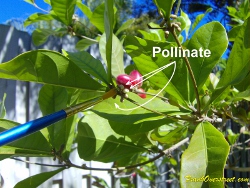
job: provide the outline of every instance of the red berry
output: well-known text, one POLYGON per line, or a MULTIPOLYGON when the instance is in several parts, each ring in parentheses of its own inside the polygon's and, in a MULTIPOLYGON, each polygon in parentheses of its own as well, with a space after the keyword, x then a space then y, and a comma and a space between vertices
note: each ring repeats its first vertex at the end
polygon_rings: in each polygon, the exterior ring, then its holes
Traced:
POLYGON ((146 99, 146 94, 144 92, 145 92, 144 89, 140 88, 136 90, 139 92, 143 92, 144 93, 137 93, 140 97, 144 99, 145 97, 146 99))
POLYGON ((126 74, 120 74, 122 75, 118 75, 116 79, 117 84, 119 85, 123 85, 124 87, 125 88, 130 89, 131 85, 132 85, 130 76, 126 74))
POLYGON ((138 84, 137 87, 138 88, 140 88, 141 87, 143 83, 143 79, 141 74, 136 70, 133 70, 130 74, 129 76, 131 77, 132 85, 134 85, 138 84))

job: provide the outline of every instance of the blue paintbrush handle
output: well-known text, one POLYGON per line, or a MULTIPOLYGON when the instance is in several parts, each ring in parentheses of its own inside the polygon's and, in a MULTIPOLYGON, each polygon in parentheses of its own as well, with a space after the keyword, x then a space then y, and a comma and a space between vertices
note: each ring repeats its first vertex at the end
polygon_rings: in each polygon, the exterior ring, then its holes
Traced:
POLYGON ((114 88, 109 91, 102 96, 84 102, 67 108, 54 113, 26 123, 24 124, 19 125, 13 128, 0 133, 0 147, 4 145, 9 143, 26 136, 42 129, 58 121, 73 115, 81 111, 101 102, 106 99, 114 96, 117 94, 117 90, 114 88))
POLYGON ((65 111, 64 110, 60 110, 60 111, 54 113, 40 118, 32 121, 30 121, 24 124, 19 125, 13 128, 0 133, 0 146, 2 146, 11 142, 40 130, 48 126, 49 125, 54 123, 67 117, 67 115, 65 111))

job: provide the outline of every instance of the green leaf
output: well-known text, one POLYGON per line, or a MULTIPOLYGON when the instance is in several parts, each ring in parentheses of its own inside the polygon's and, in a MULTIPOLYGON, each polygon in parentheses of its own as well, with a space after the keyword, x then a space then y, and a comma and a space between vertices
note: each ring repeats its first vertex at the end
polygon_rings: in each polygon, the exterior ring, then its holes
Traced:
POLYGON ((6 93, 4 93, 2 101, 0 101, 0 118, 4 118, 6 114, 6 111, 4 103, 6 98, 6 93))
POLYGON ((185 22, 185 29, 186 39, 188 36, 191 25, 191 22, 189 18, 188 14, 187 14, 183 11, 181 9, 181 14, 180 15, 184 18, 185 22))
POLYGON ((34 5, 35 1, 36 0, 23 0, 26 2, 30 4, 34 5))
POLYGON ((123 31, 127 29, 134 23, 135 19, 128 19, 127 21, 122 24, 120 28, 116 31, 115 35, 117 36, 123 31))
POLYGON ((77 42, 76 47, 76 49, 80 50, 78 51, 87 50, 85 49, 92 45, 95 44, 99 43, 97 42, 99 41, 95 41, 87 39, 81 39, 81 40, 77 42))
POLYGON ((50 178, 57 174, 65 169, 66 168, 61 168, 53 171, 47 172, 45 172, 38 174, 32 176, 17 183, 14 187, 15 188, 25 188, 23 187, 32 188, 36 188, 50 178))
POLYGON ((156 5, 160 13, 161 13, 165 20, 169 20, 172 8, 175 1, 175 0, 164 1, 160 0, 154 0, 154 2, 156 5))
POLYGON ((236 26, 231 29, 228 34, 229 41, 235 41, 235 39, 237 36, 242 26, 240 25, 241 26, 236 26))
POLYGON ((89 19, 92 17, 92 13, 88 6, 87 6, 84 4, 83 4, 81 0, 77 0, 76 5, 88 18, 89 19))
MULTIPOLYGON (((109 123, 111 127, 117 134, 124 135, 133 135, 141 133, 145 133, 154 129, 160 126, 165 125, 172 123, 173 123, 173 120, 169 119, 161 118, 163 119, 157 119, 157 120, 138 122, 140 123, 121 122, 109 120, 109 123)), ((104 119, 106 116, 102 114, 101 113, 101 118, 103 115, 104 119)), ((108 116, 107 120, 109 118, 108 116)), ((123 118, 122 115, 121 117, 123 118)), ((97 114, 99 114, 98 112, 97 114)), ((138 116, 140 116, 139 114, 138 116)))
POLYGON ((227 130, 228 133, 227 138, 230 145, 234 145, 239 137, 241 135, 238 133, 236 134, 230 129, 227 130))
POLYGON ((183 136, 183 134, 187 129, 187 127, 185 126, 181 126, 174 128, 176 129, 169 130, 169 126, 163 125, 165 126, 160 127, 156 130, 153 131, 150 136, 152 140, 158 141, 158 142, 170 145, 174 144, 181 140, 183 136))
POLYGON ((110 48, 107 47, 108 43, 106 43, 106 39, 105 32, 101 37, 99 43, 99 47, 102 58, 109 68, 111 68, 111 72, 113 76, 117 77, 119 75, 124 73, 124 69, 123 54, 123 48, 121 43, 117 37, 113 34, 112 44, 112 48, 109 43, 110 48), (110 59, 108 58, 109 55, 112 58, 110 59), (108 49, 113 49, 109 51, 108 49), (110 64, 109 62, 110 61, 110 64))
POLYGON ((224 181, 214 181, 216 182, 210 181, 207 182, 203 181, 191 181, 190 178, 205 178, 207 175, 210 179, 219 178, 224 178, 223 174, 224 168, 229 151, 229 146, 222 133, 217 130, 214 126, 207 122, 203 122, 198 125, 192 137, 189 145, 187 151, 186 149, 182 155, 181 162, 181 171, 180 178, 181 176, 180 182, 182 188, 186 188, 193 187, 191 188, 209 187, 224 188, 224 181))
MULTIPOLYGON (((6 145, 0 147, 0 160, 2 160, 11 156, 35 156, 39 157, 46 156, 51 156, 51 147, 45 138, 41 133, 40 131, 37 132, 32 134, 6 145)), ((19 123, 4 119, 0 119, 0 132, 10 129, 18 125, 19 123)))
MULTIPOLYGON (((152 112, 140 107, 135 109, 132 108, 136 107, 136 105, 126 100, 125 101, 121 103, 119 97, 115 98, 117 99, 108 99, 94 106, 91 110, 96 113, 100 116, 112 121, 124 123, 139 123, 150 120, 155 120, 162 119, 162 115, 152 112), (120 107, 118 109, 115 104, 116 104, 120 107), (133 110, 128 110, 128 109, 132 109, 133 110)), ((188 112, 181 112, 179 108, 166 103, 160 99, 154 98, 152 101, 144 105, 147 108, 161 112, 167 115, 183 115, 187 113, 188 112)), ((151 98, 153 97, 147 97, 146 99, 142 99, 138 96, 136 94, 130 93, 129 94, 129 98, 135 101, 139 104, 142 104, 146 102, 151 98)))
MULTIPOLYGON (((110 125, 115 132, 122 135, 129 135, 147 132, 153 129, 165 124, 169 124, 173 122, 173 120, 165 118, 163 116, 141 108, 134 109, 130 110, 126 110, 136 107, 135 105, 130 102, 125 100, 122 104, 117 97, 116 99, 108 99, 96 105, 91 110, 100 116, 104 118, 109 120, 110 125), (119 105, 119 109, 115 107, 115 103, 119 105)), ((166 103, 159 99, 155 98, 153 101, 146 104, 145 107, 171 116, 180 115, 184 115, 189 112, 182 112, 176 107, 166 103)), ((144 103, 151 98, 147 97, 146 101, 133 93, 129 93, 129 97, 140 104, 144 103)))
MULTIPOLYGON (((113 51, 115 48, 115 46, 113 44, 113 38, 116 38, 114 37, 113 36, 114 18, 114 0, 106 0, 105 3, 104 21, 106 42, 105 49, 105 57, 104 54, 102 56, 104 60, 107 64, 107 68, 108 78, 109 83, 111 83, 112 79, 112 73, 115 74, 112 69, 113 67, 113 62, 112 64, 113 58, 113 51)), ((118 44, 119 39, 115 42, 118 44)))
MULTIPOLYGON (((43 114, 43 116, 56 112, 65 108, 66 108, 67 104, 68 96, 67 91, 65 88, 49 85, 44 85, 41 89, 39 93, 39 97, 38 100, 40 108, 43 114)), ((72 125, 66 125, 65 119, 58 122, 51 125, 51 126, 47 127, 49 134, 49 140, 52 146, 56 148, 58 150, 61 146, 62 144, 66 145, 69 132, 70 129, 72 125)))
POLYGON ((235 85, 239 83, 246 77, 249 72, 250 68, 250 40, 248 34, 249 36, 250 28, 250 17, 249 17, 242 26, 236 38, 228 60, 226 68, 218 84, 217 85, 216 89, 213 93, 210 101, 214 101, 225 89, 231 85, 235 85), (235 62, 240 62, 238 63, 235 62))
POLYGON ((166 41, 165 34, 163 30, 161 29, 160 28, 161 28, 160 25, 156 24, 152 22, 148 23, 148 26, 150 26, 150 28, 149 32, 142 30, 137 30, 143 35, 144 39, 150 40, 161 41, 166 41), (155 29, 155 28, 159 28, 159 29, 155 29))
POLYGON ((51 4, 50 0, 42 0, 49 5, 51 5, 51 4))
POLYGON ((49 21, 54 19, 54 17, 52 15, 48 14, 35 13, 31 15, 25 20, 24 25, 26 27, 29 25, 39 21, 49 21))
MULTIPOLYGON (((163 50, 166 49, 170 50, 171 47, 175 47, 170 44, 171 43, 146 40, 136 37, 130 36, 125 37, 125 47, 126 51, 132 58, 137 68, 142 75, 152 72, 161 67, 174 61, 176 61, 176 65, 177 64, 175 73, 171 81, 168 85, 164 90, 164 91, 173 96, 175 100, 177 100, 182 105, 187 107, 187 104, 189 100, 189 95, 190 89, 189 91, 188 75, 186 67, 184 62, 179 58, 163 57, 161 53, 157 54, 153 58, 153 53, 152 51, 153 47, 159 47, 163 50), (180 80, 182 80, 182 84, 180 84, 180 80)), ((149 78, 150 82, 160 88, 163 88, 173 74, 174 64, 166 69, 149 78)))
MULTIPOLYGON (((189 57, 189 61, 198 87, 198 90, 200 90, 206 81, 215 65, 216 65, 227 48, 228 43, 226 31, 224 27, 218 22, 211 22, 209 23, 204 25, 197 30, 192 37, 189 42, 187 46, 187 47, 190 51, 190 52, 194 49, 198 50, 203 49, 203 51, 206 50, 210 50, 211 54, 209 57, 205 57, 204 55, 196 57, 189 57)), ((194 94, 194 90, 193 89, 189 92, 191 92, 191 101, 195 98, 194 94)))
POLYGON ((67 57, 79 67, 84 71, 90 74, 98 79, 102 81, 107 85, 109 84, 106 71, 105 70, 100 60, 95 59, 95 58, 85 51, 82 51, 74 53, 66 52, 66 57, 67 57))
POLYGON ((90 90, 105 90, 105 88, 100 84, 85 73, 76 65, 68 59, 61 54, 53 51, 45 50, 37 50, 35 51, 30 51, 22 54, 9 61, 0 65, 0 78, 11 79, 23 81, 30 81, 39 83, 55 85, 59 86, 76 88, 90 90))
POLYGON ((93 12, 91 18, 90 17, 90 22, 102 33, 104 33, 105 29, 104 23, 104 19, 105 5, 103 2, 102 4, 98 5, 93 12))
POLYGON ((72 23, 72 19, 75 9, 76 0, 51 0, 51 5, 54 12, 61 21, 63 23, 68 26, 69 25, 72 23))
POLYGON ((232 98, 229 102, 233 102, 240 101, 244 99, 245 100, 250 101, 250 89, 247 90, 242 92, 240 92, 232 98))
POLYGON ((212 12, 213 9, 212 8, 208 8, 205 13, 206 14, 200 14, 196 17, 195 21, 192 26, 192 29, 191 29, 193 32, 196 27, 206 15, 210 12, 212 12))
POLYGON ((108 121, 94 114, 88 114, 78 123, 78 133, 77 137, 78 147, 78 153, 81 158, 88 161, 92 160, 104 162, 109 162, 124 158, 129 156, 133 156, 134 154, 146 151, 143 147, 134 144, 122 136, 115 133, 111 128, 108 121))
POLYGON ((55 34, 55 31, 50 29, 35 29, 32 34, 32 40, 35 45, 38 46, 43 44, 47 41, 48 37, 55 34))

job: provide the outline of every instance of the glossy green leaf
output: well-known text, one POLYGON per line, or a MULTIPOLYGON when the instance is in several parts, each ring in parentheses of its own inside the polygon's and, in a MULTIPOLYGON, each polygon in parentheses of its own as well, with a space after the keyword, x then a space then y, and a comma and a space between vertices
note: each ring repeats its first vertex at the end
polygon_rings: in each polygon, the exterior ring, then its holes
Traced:
POLYGON ((77 42, 76 46, 76 50, 77 49, 80 51, 85 50, 90 46, 94 44, 97 44, 99 42, 87 39, 81 39, 81 40, 77 42))
MULTIPOLYGON (((132 108, 138 107, 137 106, 126 100, 122 103, 120 101, 119 97, 115 98, 117 99, 108 99, 94 106, 91 110, 100 116, 107 119, 111 121, 122 123, 131 124, 138 124, 139 127, 140 125, 139 123, 146 121, 158 120, 163 118, 162 115, 149 111, 140 107, 135 109, 132 108), (120 107, 118 109, 115 104, 116 104, 120 107)), ((155 98, 150 102, 145 105, 144 106, 150 109, 158 111, 168 115, 183 115, 187 113, 188 112, 181 112, 179 108, 171 105, 159 99, 155 98)), ((146 99, 142 99, 138 96, 132 93, 129 93, 129 98, 133 99, 135 101, 140 104, 142 104, 148 101, 152 97, 147 97, 146 99)))
POLYGON ((163 126, 161 127, 160 127, 156 130, 153 131, 150 136, 152 140, 158 141, 158 142, 170 145, 174 144, 181 140, 185 131, 187 130, 187 127, 185 126, 176 127, 176 128, 171 130, 167 130, 164 128, 169 126, 163 126))
POLYGON ((108 120, 101 118, 94 114, 88 114, 78 123, 78 133, 77 137, 78 147, 78 153, 81 158, 88 161, 92 160, 104 162, 109 162, 124 158, 145 151, 143 147, 136 145, 132 142, 128 140, 123 136, 116 134, 111 128, 108 122, 108 120))
MULTIPOLYGON (((114 41, 114 46, 113 43, 113 38, 117 38, 113 35, 114 19, 114 0, 106 0, 105 3, 104 21, 104 25, 105 33, 103 36, 105 35, 105 37, 106 40, 104 44, 105 44, 105 53, 103 53, 103 55, 100 48, 100 53, 102 54, 102 58, 106 61, 107 65, 108 80, 111 84, 112 78, 112 74, 115 74, 115 72, 113 72, 113 63, 114 59, 113 53, 115 49, 115 43, 117 46, 119 40, 114 41)), ((118 48, 119 54, 121 53, 119 49, 118 48)), ((117 66, 116 64, 115 66, 117 66)), ((118 57, 119 59, 119 56, 118 57)))
POLYGON ((48 14, 35 13, 31 15, 25 20, 24 25, 25 27, 36 22, 41 21, 49 21, 54 19, 54 17, 52 15, 48 14))
MULTIPOLYGON (((198 90, 200 90, 206 81, 215 65, 216 65, 227 48, 228 42, 226 31, 224 27, 218 22, 211 22, 209 23, 204 25, 197 30, 192 37, 189 42, 187 46, 187 48, 191 51, 194 49, 198 50, 197 51, 201 49, 206 50, 210 50, 211 54, 209 57, 205 57, 205 55, 198 55, 198 57, 189 57, 189 61, 198 87, 198 90)), ((194 90, 193 89, 189 92, 191 92, 191 101, 195 98, 194 94, 194 90)))
POLYGON ((109 44, 106 43, 106 39, 105 32, 101 37, 99 43, 99 47, 102 58, 107 65, 107 66, 111 68, 111 71, 112 75, 116 77, 117 76, 124 73, 124 69, 123 54, 123 48, 121 43, 117 37, 113 34, 112 41, 112 48, 109 44), (111 62, 107 57, 110 56, 111 58, 111 62), (107 50, 109 49, 113 49, 111 51, 107 50), (108 45, 110 46, 108 49, 107 46, 108 45), (110 61, 110 63, 108 62, 110 61))
POLYGON ((89 8, 89 7, 84 4, 83 4, 81 0, 77 0, 76 5, 88 18, 89 20, 92 16, 92 12, 89 8))
POLYGON ((161 13, 165 20, 169 20, 172 8, 175 1, 175 0, 164 1, 160 0, 154 0, 154 2, 156 5, 160 13, 161 13))
POLYGON ((50 0, 42 0, 49 5, 51 5, 51 4, 50 0))
POLYGON ((43 44, 48 40, 49 36, 54 35, 55 33, 55 31, 50 29, 35 29, 32 34, 32 40, 35 45, 38 46, 43 44))
POLYGON ((191 20, 189 18, 188 14, 187 14, 183 11, 181 9, 181 14, 180 15, 184 18, 185 24, 185 30, 184 28, 186 37, 187 39, 189 32, 191 25, 191 20))
MULTIPOLYGON (((39 131, 37 132, 25 137, 6 145, 0 147, 0 160, 2 160, 11 156, 35 156, 40 157, 47 156, 51 156, 51 147, 43 135, 39 131)), ((19 123, 4 119, 0 119, 0 132, 10 129, 18 125, 19 123)))
POLYGON ((53 51, 45 50, 37 50, 24 53, 9 61, 0 65, 0 78, 11 79, 25 81, 29 81, 46 84, 68 87, 90 90, 105 90, 105 88, 100 84, 85 73, 76 65, 68 59, 61 54, 53 51))
POLYGON ((79 52, 73 53, 69 52, 65 52, 66 56, 67 57, 73 62, 77 65, 84 71, 90 74, 98 79, 102 81, 107 85, 109 84, 106 71, 105 70, 103 65, 100 60, 95 59, 95 58, 85 51, 81 51, 79 52))
POLYGON ((104 17, 105 7, 105 3, 103 3, 101 4, 94 9, 96 10, 94 10, 90 19, 90 22, 102 33, 104 33, 105 29, 104 22, 104 17))
MULTIPOLYGON (((174 122, 174 120, 163 118, 162 119, 158 118, 160 119, 149 121, 145 121, 137 123, 123 122, 121 122, 109 120, 109 123, 111 127, 117 134, 124 135, 133 135, 141 133, 145 133, 163 125, 166 125, 174 122)), ((101 116, 105 117, 106 119, 106 116, 101 114, 101 116)), ((108 116, 107 120, 109 118, 108 116)), ((122 115, 121 117, 123 118, 122 115)))
POLYGON ((6 93, 4 93, 2 101, 0 101, 0 118, 4 118, 6 114, 6 112, 5 105, 4 105, 6 97, 6 93))
POLYGON ((250 68, 250 40, 248 34, 249 36, 250 30, 250 18, 248 18, 242 26, 236 38, 228 60, 226 68, 218 84, 217 85, 216 89, 213 93, 210 101, 214 101, 225 89, 231 85, 235 85, 241 82, 246 77, 249 72, 250 68), (240 62, 238 63, 235 62, 240 62))
MULTIPOLYGON (((163 30, 161 29, 151 29, 149 30, 151 34, 153 34, 157 35, 158 39, 158 41, 166 41, 165 34, 163 30)), ((160 25, 156 24, 152 22, 148 23, 148 25, 152 28, 160 28, 160 25)))
POLYGON ((34 175, 23 180, 17 183, 14 187, 15 188, 25 188, 23 187, 32 188, 36 188, 50 178, 57 174, 65 169, 66 168, 62 168, 52 171, 48 172, 44 172, 39 174, 34 175))
POLYGON ((199 14, 196 18, 193 24, 192 25, 192 31, 194 31, 194 30, 205 16, 210 12, 212 12, 213 9, 212 8, 208 8, 205 13, 206 14, 199 14))
POLYGON ((117 36, 123 31, 127 29, 134 23, 135 19, 128 19, 127 21, 122 24, 120 28, 116 31, 115 35, 117 36))
POLYGON ((138 33, 139 31, 142 35, 144 39, 148 40, 159 41, 159 38, 157 34, 155 33, 150 33, 146 31, 142 30, 138 30, 138 33))
POLYGON ((186 188, 193 187, 191 188, 209 187, 224 188, 224 181, 214 181, 216 182, 211 181, 207 182, 203 181, 191 181, 191 178, 197 178, 197 179, 208 176, 210 179, 217 178, 223 178, 224 167, 229 153, 229 146, 222 133, 217 130, 213 125, 207 122, 203 122, 198 125, 192 137, 189 145, 182 155, 181 161, 181 171, 180 178, 181 176, 180 182, 182 188, 186 188))
POLYGON ((243 100, 243 99, 249 101, 250 101, 250 89, 247 90, 242 92, 240 92, 229 101, 229 102, 233 102, 243 100))
MULTIPOLYGON (((51 85, 44 85, 41 89, 39 93, 39 97, 38 100, 40 108, 43 114, 43 116, 56 112, 65 108, 66 109, 68 96, 67 91, 65 88, 53 86, 51 85)), ((62 144, 66 145, 68 136, 68 133, 72 125, 66 125, 66 121, 65 119, 53 124, 48 127, 47 127, 49 134, 49 140, 52 146, 54 146, 58 151, 62 144)))
POLYGON ((228 132, 227 139, 230 145, 234 145, 239 137, 241 135, 239 133, 235 134, 231 129, 228 129, 227 132, 228 132))
POLYGON ((235 41, 235 39, 237 36, 241 28, 241 24, 240 26, 236 26, 231 29, 228 34, 228 37, 229 41, 235 41))
POLYGON ((73 15, 75 10, 75 8, 76 0, 51 0, 51 5, 54 12, 61 21, 63 23, 68 26, 69 25, 71 24, 73 15))
MULTIPOLYGON (((179 58, 163 57, 161 53, 156 54, 153 58, 153 47, 160 47, 162 50, 167 49, 171 51, 170 48, 175 48, 169 43, 165 42, 161 42, 146 40, 136 37, 130 36, 125 37, 125 47, 126 51, 132 58, 137 68, 142 75, 152 72, 161 67, 174 61, 176 61, 176 70, 173 77, 171 81, 165 89, 164 91, 173 96, 175 100, 178 100, 180 104, 184 106, 188 106, 187 104, 189 100, 189 92, 190 92, 188 80, 188 75, 186 67, 184 62, 179 58), (182 83, 183 84, 179 84, 181 79, 182 83)), ((173 73, 174 69, 174 64, 166 69, 156 74, 149 79, 150 82, 160 88, 163 88, 169 80, 173 73)))

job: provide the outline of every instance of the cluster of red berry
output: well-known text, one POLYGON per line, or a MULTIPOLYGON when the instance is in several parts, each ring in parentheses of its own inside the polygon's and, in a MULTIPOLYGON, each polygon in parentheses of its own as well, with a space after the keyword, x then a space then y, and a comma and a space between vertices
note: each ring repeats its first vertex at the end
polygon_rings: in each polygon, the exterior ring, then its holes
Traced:
POLYGON ((145 91, 141 88, 143 83, 143 79, 141 74, 136 70, 132 70, 129 75, 125 74, 118 75, 116 79, 117 84, 120 89, 126 93, 133 90, 142 98, 146 98, 146 94, 144 93, 145 91))

